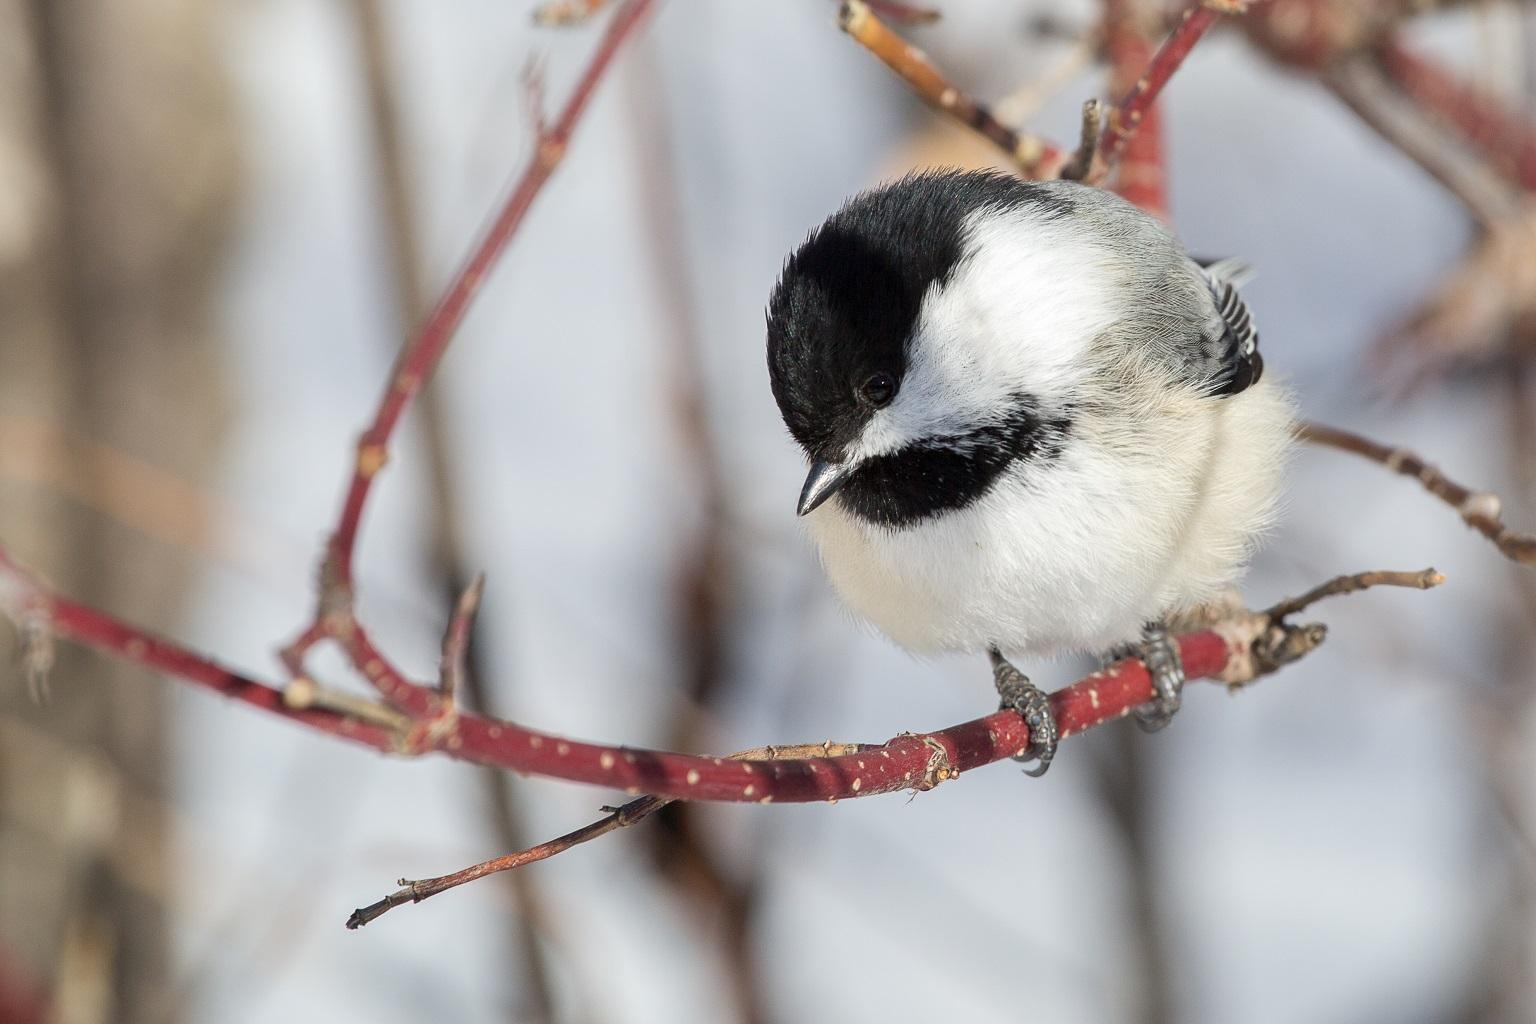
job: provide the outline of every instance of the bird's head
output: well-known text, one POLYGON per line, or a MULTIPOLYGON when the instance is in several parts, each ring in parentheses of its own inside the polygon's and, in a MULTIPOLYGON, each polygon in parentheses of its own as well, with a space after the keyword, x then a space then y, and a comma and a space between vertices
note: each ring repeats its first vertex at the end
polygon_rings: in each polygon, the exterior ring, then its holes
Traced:
POLYGON ((978 499, 1017 460, 1052 458, 1069 435, 1076 386, 1085 371, 1084 351, 1115 315, 1103 298, 1107 271, 1071 224, 1082 187, 1065 183, 1028 183, 991 173, 940 172, 914 175, 854 198, 821 226, 789 258, 771 297, 768 313, 768 366, 774 395, 786 425, 812 463, 797 509, 804 516, 835 496, 844 510, 867 521, 897 528, 962 507, 978 499))

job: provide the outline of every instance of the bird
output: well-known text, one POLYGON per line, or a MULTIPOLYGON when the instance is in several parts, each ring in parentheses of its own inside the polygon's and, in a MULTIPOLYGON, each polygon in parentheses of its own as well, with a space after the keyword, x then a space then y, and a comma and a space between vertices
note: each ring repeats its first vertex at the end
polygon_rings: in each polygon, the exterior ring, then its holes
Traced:
POLYGON ((767 306, 767 361, 771 390, 787 430, 811 464, 796 506, 833 588, 848 608, 909 652, 987 654, 1001 703, 1025 717, 1031 745, 1018 759, 1045 774, 1060 734, 1044 695, 1012 660, 1092 652, 1112 659, 1134 651, 1146 662, 1156 695, 1136 715, 1147 730, 1166 726, 1180 706, 1184 673, 1166 623, 1233 585, 1277 517, 1295 415, 1291 394, 1265 370, 1253 319, 1237 288, 1250 273, 1239 261, 1196 262, 1163 223, 1107 190, 1071 181, 1025 181, 997 172, 940 169, 915 172, 852 197, 790 253, 767 306))

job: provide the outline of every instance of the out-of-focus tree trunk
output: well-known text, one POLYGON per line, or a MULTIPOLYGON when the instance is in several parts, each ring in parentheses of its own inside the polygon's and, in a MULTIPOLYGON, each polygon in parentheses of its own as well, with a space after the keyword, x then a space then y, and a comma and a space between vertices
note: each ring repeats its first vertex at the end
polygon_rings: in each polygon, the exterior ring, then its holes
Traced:
MULTIPOLYGON (((208 5, 188 0, 0 0, 0 450, 0 522, 18 554, 66 589, 89 601, 164 629, 174 628, 204 526, 191 510, 156 539, 117 522, 113 513, 162 472, 194 484, 209 478, 227 408, 209 309, 236 181, 231 106, 208 5)), ((145 674, 63 647, 46 702, 34 700, 23 680, 13 634, 0 637, 0 946, 8 965, 47 991, 55 1020, 71 1022, 161 1020, 168 955, 168 908, 176 880, 161 797, 167 763, 166 691, 145 674)))

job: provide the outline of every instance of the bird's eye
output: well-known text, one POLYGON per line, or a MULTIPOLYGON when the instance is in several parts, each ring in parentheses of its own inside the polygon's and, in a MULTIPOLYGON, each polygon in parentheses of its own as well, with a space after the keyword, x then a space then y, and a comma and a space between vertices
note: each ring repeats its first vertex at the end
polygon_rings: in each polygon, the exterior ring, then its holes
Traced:
POLYGON ((870 406, 877 409, 885 407, 894 399, 897 389, 897 383, 894 377, 888 373, 880 372, 869 377, 859 388, 859 396, 870 406))

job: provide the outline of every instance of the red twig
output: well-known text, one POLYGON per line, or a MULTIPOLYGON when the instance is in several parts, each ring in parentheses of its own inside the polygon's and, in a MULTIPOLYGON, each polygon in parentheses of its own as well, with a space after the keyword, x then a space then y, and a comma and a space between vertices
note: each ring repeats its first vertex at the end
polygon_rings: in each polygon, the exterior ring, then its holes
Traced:
POLYGON ((1526 119, 1512 113, 1495 97, 1457 78, 1437 63, 1406 48, 1395 38, 1389 37, 1376 48, 1375 53, 1382 70, 1393 83, 1432 115, 1459 133, 1503 175, 1528 189, 1536 189, 1536 131, 1526 119))
POLYGON ((1224 13, 1238 13, 1246 9, 1246 0, 1206 0, 1185 11, 1179 23, 1154 53, 1132 6, 1127 0, 1113 0, 1108 5, 1107 47, 1114 74, 1113 88, 1124 96, 1110 112, 1100 145, 1101 168, 1090 180, 1101 181, 1117 163, 1121 163, 1120 193, 1147 209, 1162 213, 1166 205, 1161 144, 1155 100, 1199 40, 1224 13), (1129 149, 1137 135, 1152 138, 1138 150, 1129 149))
POLYGON ((0 612, 20 623, 25 623, 105 653, 109 653, 309 727, 384 751, 392 750, 395 744, 390 730, 348 714, 317 707, 293 707, 281 689, 236 672, 199 653, 95 609, 52 592, 28 574, 0 548, 0 612))
POLYGON ((340 610, 349 611, 354 577, 353 558, 361 518, 377 474, 387 462, 390 439, 404 413, 436 367, 483 282, 514 235, 544 184, 562 160, 577 123, 619 48, 654 5, 654 0, 629 0, 616 10, 599 46, 553 125, 540 129, 533 156, 505 202, 416 335, 400 351, 374 418, 358 441, 354 467, 337 524, 329 540, 322 582, 320 622, 340 610))
MULTIPOLYGON (((461 760, 543 776, 678 799, 769 803, 847 799, 906 789, 926 789, 970 769, 1029 751, 1028 729, 1016 713, 1003 711, 926 735, 903 734, 876 750, 843 756, 780 761, 742 761, 588 743, 540 733, 510 722, 460 712, 432 689, 399 678, 359 630, 350 653, 372 667, 374 681, 395 708, 359 706, 361 698, 346 698, 348 711, 322 707, 294 708, 285 691, 233 672, 198 653, 55 594, 22 571, 0 549, 0 610, 17 622, 39 621, 46 631, 166 673, 323 732, 379 749, 414 755, 439 751, 461 760)), ((1268 616, 1249 616, 1241 630, 1192 632, 1177 638, 1188 677, 1246 681, 1308 651, 1319 639, 1295 644, 1297 631, 1268 616)), ((1140 661, 1127 660, 1053 693, 1050 699, 1064 738, 1123 716, 1153 695, 1148 675, 1140 661)))

